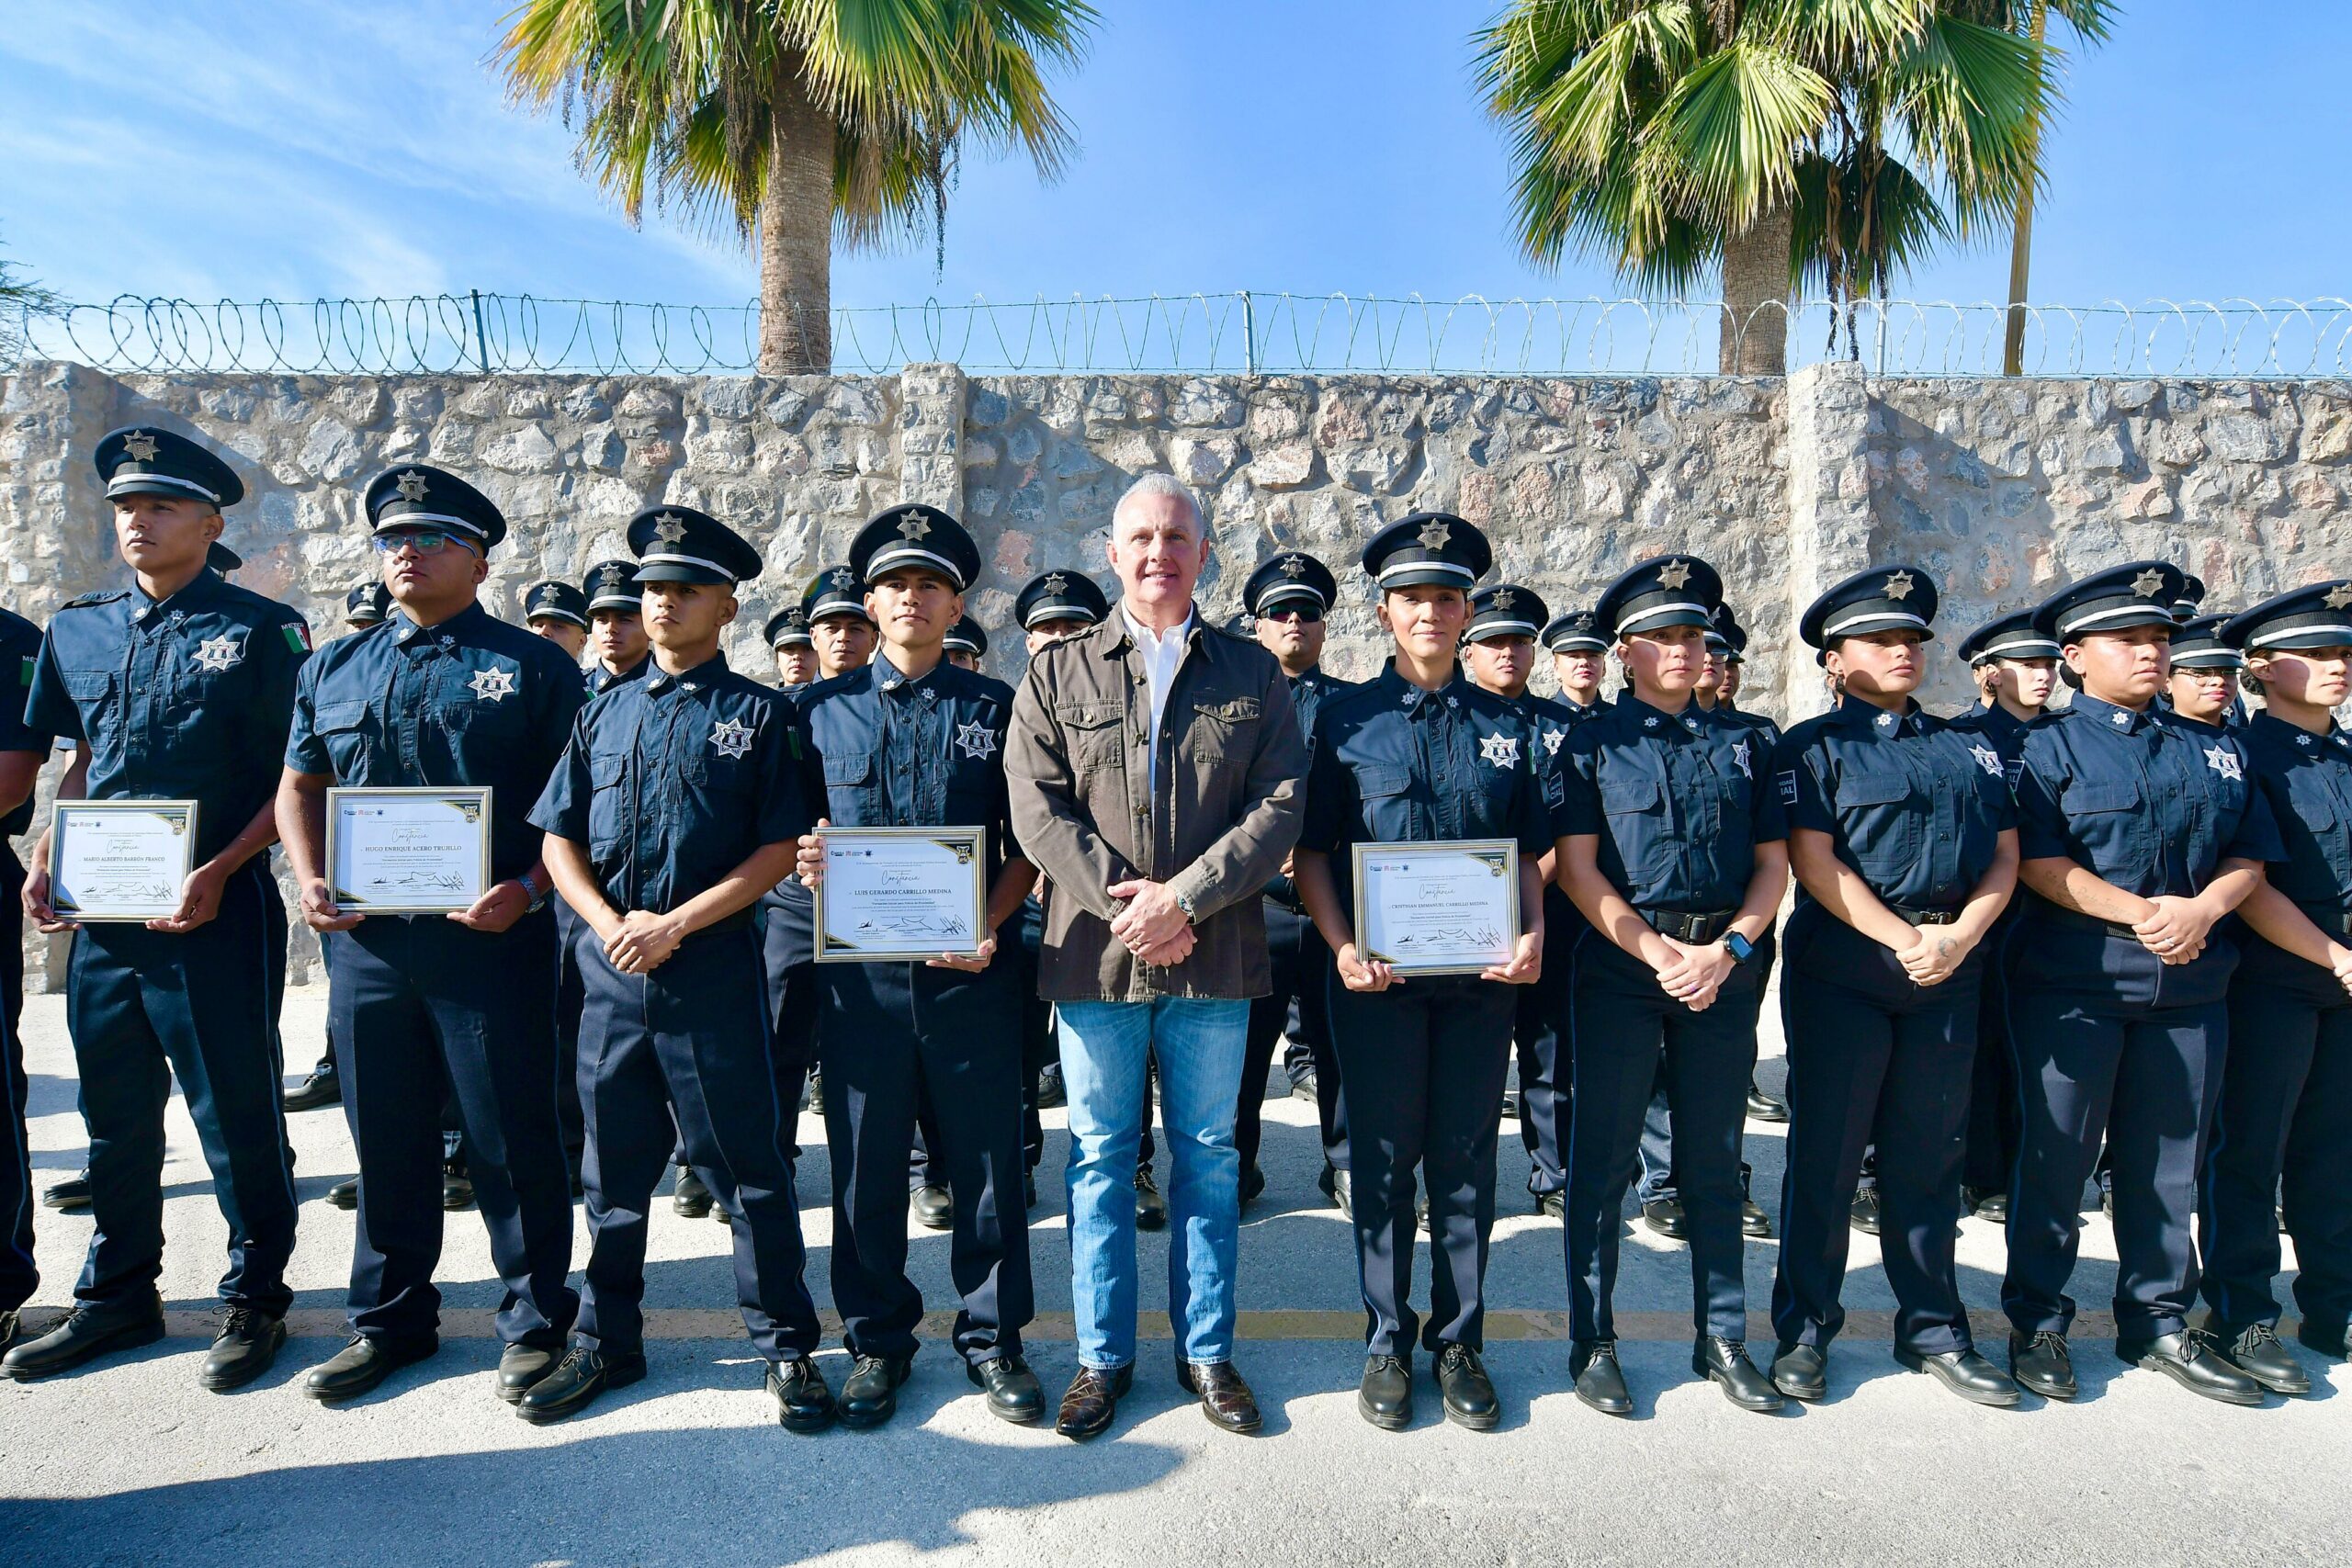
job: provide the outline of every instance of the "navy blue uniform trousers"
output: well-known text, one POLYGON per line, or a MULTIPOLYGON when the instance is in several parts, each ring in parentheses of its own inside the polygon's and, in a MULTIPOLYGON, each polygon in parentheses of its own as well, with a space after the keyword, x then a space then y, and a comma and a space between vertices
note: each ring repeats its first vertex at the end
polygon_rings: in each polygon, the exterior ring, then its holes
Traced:
POLYGON ((26 874, 12 847, 0 838, 0 1074, 5 1074, 6 1142, 0 1148, 0 1313, 17 1310, 33 1295, 39 1278, 33 1247, 34 1184, 31 1174, 28 1131, 28 1086, 20 1032, 24 973, 20 894, 26 874))
POLYGON ((2009 1039, 2007 947, 2018 922, 2014 903, 1987 934, 1979 949, 1984 954, 1962 1177, 1963 1185, 1984 1193, 2006 1193, 2015 1164, 2019 1134, 2020 1113, 2016 1059, 2009 1039))
POLYGON ((551 900, 555 924, 555 1038, 554 1059, 558 1114, 562 1148, 576 1161, 584 1145, 584 1128, 576 1066, 584 988, 574 948, 585 925, 567 905, 559 898, 551 900))
POLYGON ((2282 1262, 2274 1198, 2282 1192, 2286 1228, 2296 1239, 2299 1271, 2294 1290, 2301 1318, 2335 1331, 2352 1322, 2352 1000, 2328 972, 2248 933, 2239 937, 2244 953, 2227 1001, 2231 1039, 2202 1188, 2203 1295, 2217 1319, 2233 1331, 2280 1318, 2272 1287, 2282 1262))
POLYGON ((1262 1109, 1266 1083, 1277 1046, 1287 1030, 1307 1043, 1316 1076, 1319 1130, 1326 1160, 1338 1169, 1349 1169, 1341 1075, 1333 1052, 1329 999, 1334 964, 1329 949, 1308 917, 1270 897, 1261 901, 1273 974, 1272 992, 1250 1002, 1242 1079, 1235 1128, 1235 1142, 1244 1170, 1256 1167, 1262 1140, 1262 1109))
POLYGON ((574 947, 585 987, 579 1080, 586 1133, 583 1180, 591 1240, 574 1340, 610 1351, 641 1350, 647 1212, 677 1140, 729 1220, 739 1303, 753 1345, 771 1362, 794 1359, 817 1348, 820 1326, 804 1278, 805 1254, 793 1181, 791 1105, 779 1102, 759 933, 749 923, 690 935, 669 959, 647 975, 625 975, 613 966, 598 942, 584 939, 574 947))
POLYGON ((1896 1301, 1894 1343, 1900 1348, 1928 1355, 1973 1348, 1958 1286, 1954 1239, 1984 952, 1980 944, 1948 980, 1928 988, 1913 984, 1894 953, 1806 899, 1790 919, 1784 939, 1789 972, 1781 991, 1791 1112, 1781 1212, 1782 1241, 1770 1312, 1778 1343, 1827 1347, 1845 1322, 1841 1296, 1849 1255, 1849 1214, 1865 1145, 1876 1146, 1883 1264, 1896 1301))
POLYGON ((1512 1022, 1519 987, 1473 977, 1422 976, 1380 994, 1349 991, 1333 970, 1327 988, 1333 1039, 1349 1094, 1347 1126, 1353 1185, 1353 1216, 1369 1355, 1409 1356, 1417 1336, 1432 1353, 1446 1342, 1483 1348, 1483 1285, 1495 1206, 1495 1167, 1501 1095, 1509 1075, 1512 1022), (1429 1316, 1424 1325, 1409 1305, 1417 1223, 1415 1168, 1428 1190, 1432 1262, 1429 1316))
POLYGON ((1747 1335, 1739 1156, 1748 1077, 1754 1067, 1759 979, 1754 963, 1736 966, 1710 1007, 1695 1013, 1662 990, 1652 969, 1597 931, 1587 931, 1577 949, 1573 1063, 1565 1236, 1573 1337, 1585 1340, 1615 1338, 1611 1299, 1618 1269, 1622 1209, 1647 1108, 1662 1070, 1672 1120, 1673 1171, 1688 1219, 1694 1292, 1693 1323, 1698 1335, 1741 1340, 1747 1335))
POLYGON ((438 915, 369 917, 329 946, 332 1009, 346 1117, 357 1155, 359 1191, 348 1311, 353 1332, 390 1342, 422 1343, 437 1332, 440 1294, 432 1279, 443 1245, 444 1108, 453 1100, 464 1136, 468 1168, 503 1293, 497 1322, 503 1341, 549 1347, 560 1344, 578 1309, 569 1284, 573 1220, 558 1108, 558 1033, 540 990, 516 983, 516 976, 550 975, 557 961, 556 918, 545 909, 496 934, 470 931, 438 915))
POLYGON ((1589 923, 1555 883, 1544 886, 1545 937, 1543 970, 1536 984, 1519 989, 1514 1033, 1519 1072, 1521 1136, 1531 1160, 1528 1191, 1538 1196, 1564 1191, 1566 1184, 1564 1145, 1573 1056, 1571 1004, 1576 947, 1589 923))
MULTIPOLYGON (((2022 1098, 2021 1140, 2012 1197, 2002 1303, 2018 1333, 2067 1332, 2076 1305, 2064 1292, 2080 1245, 2080 1197, 2106 1137, 2114 1173, 2114 1223, 2120 1263, 2113 1308, 2119 1337, 2147 1338, 2183 1330, 2199 1289, 2199 1263, 2191 1230, 2199 1169, 2229 1037, 2225 1003, 2211 968, 2193 976, 2156 964, 2132 939, 2028 917, 2012 941, 2009 1015, 2022 1098)), ((2235 954, 2209 950, 2192 967, 2230 964, 2235 954)))
POLYGON ((824 1009, 819 1034, 834 1197, 832 1292, 853 1354, 900 1358, 914 1353, 922 1310, 922 1293, 907 1277, 907 1156, 920 1110, 929 1109, 929 1171, 955 1199, 949 1270, 961 1300, 953 1337, 957 1351, 970 1363, 1020 1352, 1020 1332, 1035 1314, 1023 1190, 1022 965, 1001 958, 978 975, 913 963, 829 964, 818 969, 824 1009))
POLYGON ((292 1300, 283 1276, 295 1236, 296 1203, 280 1103, 282 1066, 274 1029, 285 973, 269 963, 271 927, 284 928, 285 909, 265 856, 255 856, 226 880, 217 918, 187 934, 154 932, 134 924, 93 924, 75 932, 68 973, 68 1016, 90 1141, 89 1175, 95 1231, 75 1296, 92 1305, 138 1299, 153 1289, 162 1269, 164 1109, 176 1075, 229 1230, 229 1262, 219 1289, 225 1303, 282 1316, 292 1300))

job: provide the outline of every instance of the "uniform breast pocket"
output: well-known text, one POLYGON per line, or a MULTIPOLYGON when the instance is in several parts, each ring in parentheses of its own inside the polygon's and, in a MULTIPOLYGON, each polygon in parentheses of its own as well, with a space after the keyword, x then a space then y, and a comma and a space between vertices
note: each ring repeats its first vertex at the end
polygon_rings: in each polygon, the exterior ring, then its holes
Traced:
POLYGON ((1403 841, 1412 837, 1409 789, 1411 770, 1403 764, 1367 762, 1352 765, 1351 770, 1361 804, 1362 827, 1371 841, 1403 841))
POLYGON ((847 826, 877 826, 881 821, 876 756, 871 751, 842 755, 828 754, 824 759, 828 816, 834 824, 847 826))
POLYGON ((2140 791, 2136 780, 2111 781, 2078 780, 2066 786, 2060 797, 2060 807, 2074 832, 2098 862, 2091 869, 2103 872, 2122 870, 2136 865, 2144 858, 2140 791))
POLYGON ((1662 856, 1666 848, 1668 828, 1662 786, 1657 779, 1645 774, 1603 778, 1598 787, 1605 832, 1630 876, 1645 874, 1662 856))
POLYGON ((121 708, 118 672, 106 670, 68 670, 61 671, 61 683, 79 712, 85 734, 95 744, 108 744, 113 740, 119 724, 121 708))
POLYGON ((589 761, 591 793, 589 807, 590 852, 592 858, 602 862, 616 852, 628 834, 629 816, 628 808, 627 760, 619 755, 605 756, 592 755, 589 761))
POLYGON ((370 743, 376 728, 365 700, 318 705, 313 715, 313 730, 329 754, 331 772, 341 784, 366 785, 377 783, 370 766, 370 743))
POLYGON ((1125 752, 1124 704, 1098 701, 1058 705, 1055 716, 1066 738, 1069 761, 1077 769, 1089 771, 1124 767, 1125 752))
POLYGON ((1840 829, 1866 877, 1880 887, 1897 881, 1918 855, 1923 803, 1916 799, 1910 779, 1899 773, 1849 771, 1839 778, 1834 799, 1840 829))

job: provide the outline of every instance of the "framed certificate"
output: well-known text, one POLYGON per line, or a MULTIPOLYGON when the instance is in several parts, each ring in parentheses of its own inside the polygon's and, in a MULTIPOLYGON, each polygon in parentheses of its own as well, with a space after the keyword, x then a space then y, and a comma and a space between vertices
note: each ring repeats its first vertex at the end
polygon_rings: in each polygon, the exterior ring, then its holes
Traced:
POLYGON ((1359 955, 1385 962, 1399 975, 1475 974, 1510 963, 1520 931, 1518 846, 1510 840, 1485 840, 1414 843, 1360 843, 1353 846, 1353 920, 1359 955))
POLYGON ((491 787, 455 788, 370 787, 330 788, 326 794, 326 864, 332 896, 344 911, 365 914, 444 913, 469 908, 491 886, 491 787))
POLYGON ((825 873, 813 892, 816 962, 922 961, 947 954, 976 954, 986 937, 987 830, 981 827, 824 829, 825 873))
POLYGON ((198 807, 195 800, 61 799, 55 803, 51 834, 51 906, 60 915, 77 922, 144 921, 176 914, 186 879, 192 869, 198 807))

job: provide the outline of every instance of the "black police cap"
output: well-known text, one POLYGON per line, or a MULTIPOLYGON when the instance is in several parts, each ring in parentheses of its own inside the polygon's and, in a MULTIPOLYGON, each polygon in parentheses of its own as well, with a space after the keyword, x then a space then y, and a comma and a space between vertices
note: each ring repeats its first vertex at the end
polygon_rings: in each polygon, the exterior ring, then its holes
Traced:
POLYGON ((2338 579, 2309 584, 2277 595, 2229 617, 2220 630, 2222 639, 2237 649, 2292 650, 2352 645, 2352 581, 2338 579))
POLYGON ((1038 574, 1023 586, 1015 600, 1015 618, 1025 630, 1046 621, 1076 619, 1093 626, 1108 616, 1108 601, 1100 586, 1085 574, 1073 570, 1056 570, 1038 574))
POLYGON ((469 483, 444 470, 424 465, 405 465, 376 476, 365 491, 365 513, 373 535, 411 528, 441 528, 470 541, 483 554, 505 538, 508 525, 495 503, 469 483))
POLYGON ((2174 618, 2177 622, 2185 624, 2196 616, 2205 599, 2208 590, 2202 579, 2193 574, 2185 574, 2183 592, 2171 607, 2174 618))
POLYGON ((1492 566, 1492 552, 1488 540, 1479 529, 1455 514, 1438 512, 1415 513, 1378 531, 1363 548, 1361 564, 1382 592, 1408 586, 1430 585, 1456 587, 1467 592, 1492 566))
POLYGON ((1318 558, 1299 550, 1286 550, 1260 563, 1247 581, 1243 594, 1245 607, 1252 617, 1265 616, 1279 608, 1295 604, 1311 604, 1327 612, 1338 597, 1335 576, 1318 558))
POLYGON ((545 618, 561 620, 585 629, 588 625, 588 604, 584 594, 568 581, 545 580, 531 584, 525 593, 525 617, 526 622, 545 618))
POLYGON ((206 502, 217 509, 235 504, 244 497, 243 482, 224 460, 198 443, 164 429, 131 426, 103 436, 95 449, 94 463, 109 499, 142 494, 206 502))
POLYGON ((823 569, 805 592, 802 604, 808 624, 813 626, 818 621, 832 616, 847 615, 873 623, 864 605, 862 584, 857 573, 845 564, 823 569))
POLYGON ((2177 628, 2170 641, 2170 662, 2174 669, 2204 670, 2234 670, 2244 667, 2244 654, 2222 639, 2222 628, 2232 617, 2217 614, 2194 617, 2177 628))
POLYGON ((345 597, 346 626, 356 629, 378 624, 388 618, 391 603, 389 589, 379 581, 358 585, 348 591, 345 597))
POLYGON ((771 649, 813 646, 807 612, 803 604, 788 604, 770 616, 763 628, 763 636, 771 649))
POLYGON ((1694 555, 1678 555, 1647 559, 1629 569, 1605 589, 1594 609, 1598 624, 1607 628, 1612 639, 1673 626, 1712 627, 1714 609, 1723 602, 1721 577, 1711 565, 1694 555))
POLYGON ((217 540, 208 545, 207 568, 224 577, 243 567, 244 559, 237 553, 217 540))
POLYGON ((1958 646, 1957 653, 1972 666, 2004 660, 2058 659, 2063 651, 2055 638, 2034 628, 2035 611, 2030 608, 1997 616, 1970 632, 1958 646))
POLYGON ((763 562, 756 547, 716 517, 690 506, 671 505, 647 509, 632 520, 627 530, 628 544, 638 558, 636 576, 639 584, 663 581, 694 584, 732 584, 759 576, 763 562))
POLYGON ((1572 610, 1558 614, 1542 628, 1541 639, 1547 649, 1555 653, 1589 652, 1606 652, 1610 642, 1602 633, 1594 613, 1589 610, 1572 610))
POLYGON ((1912 631, 1929 638, 1939 603, 1938 586, 1925 568, 1900 563, 1869 569, 1845 579, 1816 597, 1800 617, 1799 636, 1810 647, 1824 650, 1841 638, 1887 631, 1912 631))
POLYGON ((583 577, 582 587, 588 612, 605 609, 637 611, 641 608, 641 592, 637 581, 635 562, 622 559, 609 559, 594 564, 583 577))
POLYGON ((977 659, 985 657, 989 645, 986 631, 977 621, 967 615, 959 618, 948 632, 942 643, 946 650, 967 652, 977 659))
POLYGON ((884 510, 861 529, 850 547, 850 567, 863 583, 871 583, 893 570, 914 567, 942 575, 960 592, 969 588, 981 575, 981 558, 977 546, 960 523, 942 508, 917 503, 905 503, 884 510))
POLYGON ((1547 607, 1538 594, 1517 583, 1501 583, 1476 590, 1473 596, 1471 615, 1464 631, 1464 642, 1474 643, 1505 636, 1524 636, 1533 638, 1549 618, 1547 607))
POLYGON ((2119 632, 2146 626, 2174 626, 2172 605, 2183 596, 2186 580, 2179 569, 2163 561, 2143 560, 2109 569, 2060 589, 2034 610, 2035 629, 2065 644, 2086 635, 2119 632))

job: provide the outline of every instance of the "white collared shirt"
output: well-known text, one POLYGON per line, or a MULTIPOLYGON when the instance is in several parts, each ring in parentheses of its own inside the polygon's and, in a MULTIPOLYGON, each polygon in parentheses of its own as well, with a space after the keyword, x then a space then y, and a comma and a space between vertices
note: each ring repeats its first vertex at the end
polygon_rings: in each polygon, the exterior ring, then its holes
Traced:
POLYGON ((1184 621, 1164 634, 1156 634, 1137 623, 1123 603, 1120 609, 1129 632, 1144 658, 1151 702, 1149 738, 1149 784, 1156 795, 1160 739, 1169 694, 1186 651, 1197 612, 1189 609, 1184 621))

